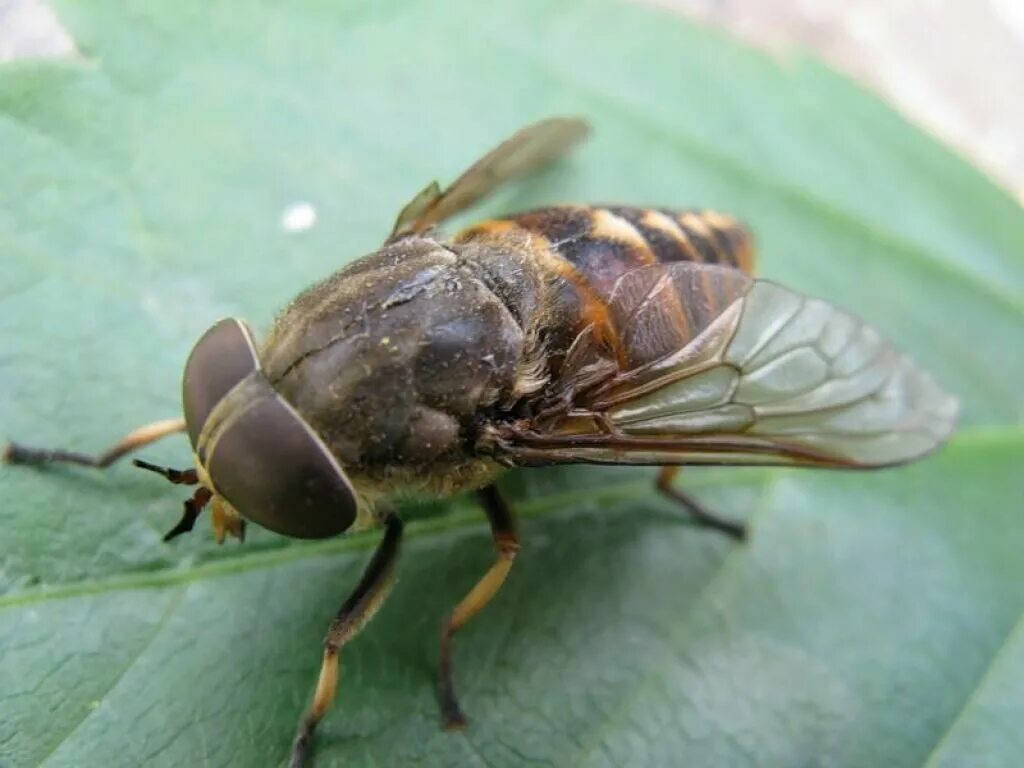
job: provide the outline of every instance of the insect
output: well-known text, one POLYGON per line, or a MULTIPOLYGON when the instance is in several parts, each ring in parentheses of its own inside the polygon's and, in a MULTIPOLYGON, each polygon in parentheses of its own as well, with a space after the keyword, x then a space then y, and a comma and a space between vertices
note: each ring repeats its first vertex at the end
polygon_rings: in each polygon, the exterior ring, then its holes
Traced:
POLYGON ((12 463, 69 462, 100 467, 169 434, 187 432, 195 467, 180 471, 135 461, 173 482, 197 487, 168 539, 191 529, 201 511, 209 505, 216 537, 243 537, 246 520, 293 538, 321 538, 378 524, 384 534, 362 577, 328 628, 316 690, 296 734, 291 765, 302 765, 316 727, 335 698, 340 653, 386 598, 399 554, 403 523, 382 502, 395 491, 413 490, 443 495, 475 489, 491 525, 496 561, 443 622, 437 686, 443 725, 455 729, 467 723, 454 688, 452 637, 500 590, 520 547, 513 515, 493 483, 508 467, 574 463, 661 465, 658 486, 702 524, 742 539, 744 528, 705 509, 673 486, 673 473, 683 464, 781 465, 846 468, 882 467, 914 460, 940 445, 952 431, 958 404, 907 357, 894 350, 869 326, 833 306, 753 276, 752 236, 736 220, 720 213, 612 206, 554 206, 477 224, 445 240, 434 227, 473 205, 504 181, 528 174, 558 159, 586 135, 587 125, 575 118, 554 118, 528 126, 484 156, 445 190, 431 183, 402 210, 384 246, 301 293, 278 317, 262 343, 241 319, 221 319, 198 340, 186 362, 183 379, 183 417, 137 429, 99 457, 9 444, 5 458, 12 463))

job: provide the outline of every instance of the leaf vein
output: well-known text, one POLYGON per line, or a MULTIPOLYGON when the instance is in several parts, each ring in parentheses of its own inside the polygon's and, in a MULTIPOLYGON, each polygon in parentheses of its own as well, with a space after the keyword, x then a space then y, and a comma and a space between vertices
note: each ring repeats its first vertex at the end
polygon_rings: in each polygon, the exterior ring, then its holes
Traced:
MULTIPOLYGON (((106 690, 98 698, 99 702, 105 700, 117 687, 125 677, 143 657, 153 644, 180 605, 187 589, 183 585, 169 602, 167 607, 151 633, 135 655, 112 681, 106 690)), ((92 710, 87 710, 39 761, 40 767, 48 762, 63 744, 67 742, 74 734, 92 715, 92 710)))
POLYGON ((931 750, 922 763, 922 768, 933 768, 939 765, 938 760, 940 755, 948 746, 952 737, 959 725, 968 714, 985 687, 993 677, 1001 659, 1011 652, 1017 641, 1024 641, 1024 611, 1009 631, 1005 639, 992 655, 984 671, 979 677, 976 684, 964 699, 962 704, 931 750))

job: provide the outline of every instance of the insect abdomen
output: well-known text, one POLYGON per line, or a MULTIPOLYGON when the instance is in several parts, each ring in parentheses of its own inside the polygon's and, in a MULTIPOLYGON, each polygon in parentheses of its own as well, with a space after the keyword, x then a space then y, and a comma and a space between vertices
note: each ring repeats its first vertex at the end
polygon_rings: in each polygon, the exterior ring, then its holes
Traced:
POLYGON ((561 206, 534 210, 499 220, 486 221, 466 229, 455 237, 455 245, 483 246, 475 258, 508 260, 499 253, 512 251, 526 259, 544 280, 546 294, 544 323, 546 343, 556 367, 561 354, 584 327, 592 326, 615 348, 622 363, 632 357, 619 340, 623 330, 609 313, 609 303, 615 284, 623 274, 637 268, 660 263, 683 261, 721 265, 749 274, 753 268, 753 247, 750 233, 732 217, 709 211, 678 211, 624 207, 587 207, 561 206))
POLYGON ((654 252, 659 262, 689 261, 714 264, 736 268, 751 275, 754 268, 754 245, 749 230, 733 217, 710 210, 696 210, 644 209, 628 207, 611 207, 608 211, 632 224, 654 252))
POLYGON ((750 275, 754 265, 753 241, 747 229, 731 216, 707 210, 675 210, 619 206, 597 207, 558 206, 534 210, 503 219, 483 222, 460 233, 457 239, 461 241, 494 233, 508 234, 510 230, 520 229, 534 236, 535 245, 546 244, 548 250, 567 260, 600 289, 624 271, 649 263, 683 261, 716 264, 739 269, 750 275))

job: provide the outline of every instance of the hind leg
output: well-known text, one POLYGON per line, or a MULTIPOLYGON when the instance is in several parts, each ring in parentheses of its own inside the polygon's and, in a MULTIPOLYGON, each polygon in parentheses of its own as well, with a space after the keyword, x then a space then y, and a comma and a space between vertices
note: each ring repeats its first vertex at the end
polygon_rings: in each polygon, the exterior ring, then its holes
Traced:
POLYGON ((661 468, 656 483, 658 490, 667 497, 675 501, 683 507, 694 522, 698 525, 719 531, 741 542, 746 536, 746 529, 744 525, 738 522, 721 517, 709 511, 698 502, 674 486, 672 482, 681 467, 677 466, 666 466, 661 468))

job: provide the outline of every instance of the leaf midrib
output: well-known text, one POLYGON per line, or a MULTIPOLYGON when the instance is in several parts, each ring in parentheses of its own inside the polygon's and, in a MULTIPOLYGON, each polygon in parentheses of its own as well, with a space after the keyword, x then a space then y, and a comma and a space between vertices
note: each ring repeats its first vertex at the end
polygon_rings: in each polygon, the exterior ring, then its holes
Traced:
MULTIPOLYGON (((187 567, 177 566, 140 572, 129 572, 101 578, 92 578, 17 592, 0 597, 0 610, 77 597, 178 585, 283 565, 315 557, 368 550, 376 546, 378 536, 372 531, 312 543, 288 544, 187 567)), ((524 519, 540 517, 573 503, 626 500, 651 495, 653 486, 650 477, 639 480, 590 489, 582 488, 523 501, 517 504, 517 515, 524 519)), ((960 452, 984 451, 994 444, 1024 445, 1024 425, 1009 425, 996 428, 975 428, 963 431, 952 438, 944 449, 960 452)), ((476 509, 460 509, 440 517, 413 522, 406 527, 406 541, 471 530, 480 526, 482 518, 476 509)), ((753 468, 736 477, 695 475, 687 480, 687 487, 739 486, 773 482, 790 468, 753 468)))

